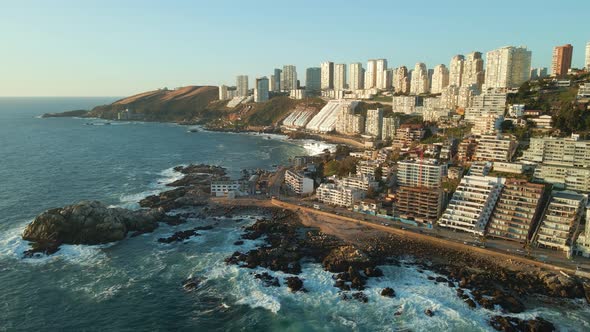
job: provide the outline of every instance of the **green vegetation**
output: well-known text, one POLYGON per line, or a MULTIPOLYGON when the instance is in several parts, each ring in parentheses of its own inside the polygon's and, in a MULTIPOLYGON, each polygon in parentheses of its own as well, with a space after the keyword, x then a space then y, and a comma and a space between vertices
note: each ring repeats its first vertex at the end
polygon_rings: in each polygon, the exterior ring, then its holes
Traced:
POLYGON ((341 160, 331 160, 324 164, 323 169, 323 173, 324 177, 335 175, 340 176, 338 177, 346 176, 351 173, 356 173, 356 167, 357 159, 349 156, 341 160))

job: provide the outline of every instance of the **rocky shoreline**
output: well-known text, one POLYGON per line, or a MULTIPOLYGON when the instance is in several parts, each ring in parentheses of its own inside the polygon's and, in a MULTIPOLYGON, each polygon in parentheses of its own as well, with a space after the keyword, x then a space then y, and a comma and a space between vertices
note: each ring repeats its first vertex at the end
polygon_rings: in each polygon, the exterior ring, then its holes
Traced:
MULTIPOLYGON (((528 297, 544 297, 557 300, 561 299, 590 298, 590 288, 584 286, 584 280, 555 273, 522 269, 518 272, 476 254, 441 247, 389 234, 371 238, 365 238, 353 244, 314 228, 304 226, 296 212, 275 207, 253 201, 245 205, 233 204, 213 204, 210 199, 209 184, 211 180, 227 178, 223 167, 204 165, 189 165, 174 168, 185 177, 166 185, 175 188, 140 200, 141 209, 136 211, 108 207, 99 202, 86 201, 66 207, 48 210, 37 217, 23 232, 23 239, 31 242, 32 248, 24 253, 25 257, 33 257, 40 253, 51 254, 59 250, 60 244, 96 244, 113 242, 155 230, 160 222, 176 225, 184 223, 187 218, 212 218, 215 223, 218 217, 230 218, 245 214, 265 216, 244 229, 242 239, 233 244, 239 247, 245 240, 264 239, 264 244, 246 252, 236 251, 225 259, 225 263, 251 269, 260 267, 273 271, 281 271, 290 275, 282 281, 268 273, 258 273, 253 276, 270 288, 285 285, 293 292, 305 292, 305 281, 298 277, 304 262, 311 261, 318 263, 333 274, 334 286, 340 290, 341 300, 355 300, 363 303, 369 300, 364 292, 368 279, 384 276, 378 265, 399 265, 413 266, 433 282, 455 289, 457 296, 471 308, 501 309, 502 315, 492 317, 490 325, 500 331, 554 331, 552 324, 541 318, 522 320, 508 315, 526 311, 528 297), (169 213, 181 209, 178 213, 169 213)), ((161 243, 181 242, 191 237, 201 235, 199 231, 213 229, 217 223, 176 232, 171 236, 158 239, 161 243)), ((379 291, 382 296, 389 298, 396 297, 395 285, 390 285, 379 291)), ((198 278, 184 282, 185 289, 194 290, 198 285, 198 278)), ((437 313, 433 308, 425 308, 424 314, 431 317, 437 313)))

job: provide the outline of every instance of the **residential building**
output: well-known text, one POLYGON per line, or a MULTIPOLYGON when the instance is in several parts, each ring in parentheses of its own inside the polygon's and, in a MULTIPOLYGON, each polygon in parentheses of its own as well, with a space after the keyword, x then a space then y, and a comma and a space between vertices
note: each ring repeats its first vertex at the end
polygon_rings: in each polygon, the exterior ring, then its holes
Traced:
POLYGON ((378 59, 377 58, 376 63, 375 87, 379 89, 386 89, 388 88, 387 71, 388 70, 387 65, 387 60, 385 59, 378 59))
POLYGON ((467 55, 464 61, 463 72, 461 82, 461 86, 468 86, 475 85, 480 90, 484 82, 485 76, 484 67, 484 63, 481 52, 472 52, 467 55))
POLYGON ((283 79, 282 75, 282 71, 281 69, 275 68, 274 71, 274 84, 273 91, 278 92, 283 90, 282 83, 282 79, 283 79))
POLYGON ((382 139, 386 140, 388 139, 392 139, 395 137, 397 130, 398 129, 400 125, 400 121, 399 117, 384 117, 383 119, 382 134, 382 139))
POLYGON ((428 69, 424 63, 417 63, 412 73, 411 78, 410 93, 416 95, 425 94, 429 92, 429 88, 428 69))
POLYGON ((305 89, 301 88, 297 88, 289 91, 289 97, 292 99, 300 100, 308 97, 308 91, 305 89))
POLYGON ((363 134, 365 130, 365 119, 362 115, 354 113, 353 109, 344 107, 341 110, 337 118, 335 128, 336 132, 343 134, 350 135, 356 135, 363 134))
POLYGON ((432 78, 432 82, 430 92, 436 94, 442 93, 443 89, 449 85, 449 71, 445 65, 441 64, 434 67, 434 72, 432 78))
POLYGON ((489 88, 518 88, 521 84, 530 79, 530 75, 532 52, 523 47, 515 47, 509 46, 494 50, 486 53, 485 85, 489 88))
POLYGON ((345 90, 347 81, 346 74, 346 65, 344 64, 336 64, 334 67, 334 79, 333 83, 334 87, 332 87, 336 90, 345 90))
POLYGON ((248 96, 248 89, 249 91, 248 84, 248 76, 246 75, 238 75, 236 79, 236 83, 237 91, 238 96, 244 97, 248 96))
POLYGON ((327 62, 323 62, 320 64, 321 72, 321 88, 322 90, 326 90, 333 89, 334 87, 334 63, 329 61, 325 61, 327 62))
POLYGON ((451 60, 449 68, 449 85, 458 87, 462 86, 463 78, 464 67, 465 57, 462 55, 455 55, 451 60))
POLYGON ((231 195, 239 196, 245 194, 246 190, 244 182, 237 180, 215 180, 217 181, 212 181, 210 187, 210 191, 212 196, 221 197, 231 195))
POLYGON ((543 211, 543 198, 545 187, 543 184, 535 184, 519 179, 507 179, 505 183, 487 228, 487 235, 493 237, 501 238, 522 243, 526 242, 531 238, 543 211))
POLYGON ((572 253, 576 238, 575 237, 581 221, 587 201, 588 196, 566 191, 562 192, 554 191, 552 194, 539 227, 534 237, 534 241, 538 246, 564 251, 569 258, 572 253))
POLYGON ((477 140, 476 142, 475 138, 470 137, 462 140, 458 147, 457 156, 458 161, 464 162, 468 162, 472 160, 476 150, 477 144, 477 140))
POLYGON ((351 63, 349 66, 350 80, 350 84, 349 88, 354 91, 355 90, 360 90, 364 89, 364 78, 365 72, 363 66, 362 68, 362 63, 358 62, 356 63, 351 63))
POLYGON ((565 77, 571 67, 573 50, 573 46, 571 44, 567 44, 562 46, 556 46, 553 51, 551 73, 551 75, 555 77, 565 77))
POLYGON ((369 178, 375 176, 375 172, 380 166, 381 168, 381 164, 379 161, 373 160, 362 160, 357 163, 356 172, 357 176, 365 177, 369 178))
POLYGON ((316 195, 319 201, 327 204, 346 207, 352 207, 355 202, 363 198, 363 192, 357 189, 344 187, 331 183, 324 183, 319 186, 316 191, 316 195))
POLYGON ((410 82, 409 75, 407 67, 403 66, 399 67, 395 71, 393 79, 393 86, 396 93, 406 94, 410 92, 410 82))
POLYGON ((468 173, 469 175, 476 176, 487 176, 490 172, 494 163, 487 161, 481 161, 479 162, 473 162, 470 166, 468 173))
POLYGON ((367 67, 367 69, 365 73, 365 89, 377 88, 377 60, 368 60, 367 67))
POLYGON ((321 69, 318 67, 312 67, 306 69, 306 78, 305 89, 310 93, 318 93, 321 89, 321 69))
POLYGON ((423 106, 423 98, 418 96, 392 96, 392 106, 393 112, 408 114, 412 114, 416 112, 416 107, 423 106))
POLYGON ((536 128, 541 129, 552 129, 553 127, 553 123, 552 116, 550 115, 541 115, 541 116, 528 119, 534 123, 536 128))
POLYGON ((313 193, 314 189, 314 180, 305 176, 301 173, 291 171, 290 169, 285 172, 285 183, 288 188, 297 194, 301 195, 313 193))
POLYGON ((357 189, 365 192, 369 190, 369 188, 375 188, 378 186, 378 182, 375 181, 374 176, 368 176, 360 175, 362 176, 354 175, 344 177, 336 181, 340 186, 344 187, 357 189))
POLYGON ((228 96, 228 88, 226 85, 223 85, 219 86, 219 100, 226 100, 230 99, 228 96))
POLYGON ((329 100, 327 104, 312 118, 306 126, 306 129, 311 131, 318 132, 329 132, 335 129, 337 120, 343 108, 348 110, 350 114, 360 102, 357 100, 345 100, 341 99, 339 100, 329 100))
POLYGON ((401 218, 422 223, 434 224, 440 218, 444 205, 443 206, 444 191, 440 188, 410 187, 404 186, 400 186, 397 192, 397 200, 395 206, 401 218))
POLYGON ((534 175, 535 179, 550 183, 559 188, 585 193, 590 192, 590 168, 575 167, 552 164, 540 164, 535 168, 534 175))
POLYGON ((424 136, 425 132, 424 128, 422 124, 402 124, 397 130, 393 144, 394 148, 400 148, 410 144, 413 142, 421 140, 424 136))
POLYGON ((383 116, 383 108, 378 108, 376 109, 367 111, 367 116, 365 129, 365 133, 373 136, 378 139, 382 138, 383 116))
POLYGON ((274 90, 276 86, 276 82, 275 77, 274 75, 270 75, 269 80, 269 90, 270 92, 274 92, 277 90, 274 90))
POLYGON ((482 135, 477 138, 477 146, 474 157, 474 160, 487 161, 491 161, 510 162, 514 156, 518 143, 512 136, 506 135, 482 135))
POLYGON ((296 66, 292 65, 286 65, 283 67, 282 74, 282 81, 281 85, 282 87, 282 91, 289 91, 298 89, 297 78, 296 66))
POLYGON ((410 160, 399 161, 398 164, 397 180, 399 186, 417 187, 436 188, 440 186, 442 179, 447 173, 447 166, 443 164, 439 164, 436 160, 432 159, 432 160, 425 159, 416 161, 410 160))
POLYGON ((504 117, 496 114, 482 114, 482 115, 473 119, 473 121, 469 121, 474 124, 471 129, 471 133, 475 135, 494 134, 500 130, 501 123, 504 121, 504 117))
POLYGON ((534 137, 530 139, 529 148, 523 152, 522 159, 527 161, 551 165, 590 168, 590 140, 580 140, 578 135, 573 135, 568 138, 545 137, 543 138, 534 137))
POLYGON ((380 213, 382 209, 382 204, 379 202, 375 200, 369 199, 363 199, 363 200, 356 202, 353 207, 353 211, 360 213, 363 213, 372 215, 376 215, 380 213))
POLYGON ((544 78, 548 76, 548 69, 545 67, 541 67, 539 68, 535 68, 531 69, 531 80, 536 80, 544 78))
POLYGON ((588 71, 590 71, 590 42, 587 42, 586 46, 585 59, 585 69, 588 71))
POLYGON ((256 103, 268 101, 269 97, 269 81, 267 77, 263 77, 261 78, 257 78, 255 84, 254 96, 254 100, 256 103))
POLYGON ((575 254, 581 256, 586 257, 590 257, 590 204, 588 204, 585 209, 585 224, 584 228, 578 236, 576 241, 575 254))
POLYGON ((444 212, 438 222, 439 226, 443 227, 467 232, 478 235, 483 235, 491 215, 504 183, 504 179, 484 176, 473 176, 469 175, 463 177, 444 212))

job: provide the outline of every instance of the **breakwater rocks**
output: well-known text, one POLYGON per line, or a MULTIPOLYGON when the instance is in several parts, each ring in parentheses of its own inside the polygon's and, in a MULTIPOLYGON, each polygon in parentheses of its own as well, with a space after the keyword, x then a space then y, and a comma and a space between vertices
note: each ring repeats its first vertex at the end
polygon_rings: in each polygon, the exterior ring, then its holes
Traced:
POLYGON ((76 204, 48 210, 36 217, 24 230, 22 238, 33 243, 31 250, 25 252, 25 256, 31 256, 37 253, 51 254, 57 251, 61 244, 85 244, 90 245, 101 244, 123 240, 129 232, 150 232, 158 227, 158 222, 167 219, 163 209, 155 209, 132 211, 120 208, 110 208, 98 201, 83 201, 76 204))

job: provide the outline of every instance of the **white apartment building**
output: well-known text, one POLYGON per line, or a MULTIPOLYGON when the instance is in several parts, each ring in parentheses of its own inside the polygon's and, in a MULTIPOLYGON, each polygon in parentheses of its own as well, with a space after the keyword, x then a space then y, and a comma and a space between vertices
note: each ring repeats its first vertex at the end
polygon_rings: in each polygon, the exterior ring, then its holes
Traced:
POLYGON ((442 179, 447 173, 447 166, 443 164, 439 164, 435 159, 426 159, 424 160, 406 160, 398 162, 398 168, 397 177, 398 185, 402 186, 436 188, 440 186, 442 179))
POLYGON ((362 68, 362 63, 358 62, 356 63, 352 63, 349 65, 350 81, 350 89, 354 91, 356 90, 360 90, 364 89, 364 78, 365 72, 363 66, 362 68))
POLYGON ((335 64, 334 67, 334 89, 337 90, 345 90, 347 81, 346 74, 346 65, 344 64, 335 64))
POLYGON ((464 64, 463 75, 462 77, 461 86, 469 86, 474 85, 479 88, 483 85, 485 77, 484 68, 484 62, 482 58, 482 53, 478 52, 472 52, 465 57, 464 64))
POLYGON ((434 67, 434 71, 432 77, 432 83, 430 91, 431 93, 436 94, 442 93, 443 89, 449 85, 449 71, 445 65, 441 64, 434 67))
POLYGON ((579 140, 579 136, 573 135, 568 138, 545 137, 543 138, 531 138, 529 148, 523 152, 522 160, 539 163, 563 166, 590 168, 590 140, 579 140))
POLYGON ((585 257, 590 257, 590 204, 587 204, 585 210, 585 226, 583 230, 579 235, 576 241, 575 254, 585 257))
POLYGON ((463 231, 479 235, 483 235, 501 191, 504 182, 504 178, 499 178, 483 176, 464 176, 452 197, 446 209, 437 223, 442 227, 463 231))
POLYGON ((257 78, 256 81, 254 93, 254 100, 256 103, 268 101, 269 97, 269 81, 267 77, 263 77, 261 78, 257 78))
POLYGON ((488 161, 484 161, 482 162, 473 162, 470 167, 469 170, 469 175, 476 176, 487 176, 490 172, 494 163, 488 161))
POLYGON ((367 116, 365 130, 365 134, 371 135, 378 139, 382 138, 383 116, 383 108, 378 108, 376 109, 367 111, 367 116))
POLYGON ((523 47, 518 47, 508 46, 488 52, 486 54, 485 86, 489 88, 518 88, 521 84, 530 79, 531 62, 532 52, 523 47))
POLYGON ((535 169, 534 174, 534 178, 545 182, 554 184, 557 187, 584 193, 590 192, 590 168, 586 168, 566 166, 547 164, 539 164, 535 169))
POLYGON ((245 191, 245 186, 243 182, 238 180, 220 180, 216 181, 212 181, 210 186, 211 196, 221 197, 230 195, 232 193, 237 196, 242 195, 245 191))
POLYGON ((410 93, 416 95, 429 93, 429 79, 428 70, 425 63, 417 63, 412 73, 411 78, 410 93))
POLYGON ((367 64, 367 68, 365 74, 365 89, 377 88, 377 60, 368 60, 367 64))
POLYGON ((393 111, 406 114, 411 114, 415 113, 417 106, 422 106, 422 101, 421 97, 413 96, 392 96, 392 107, 393 111))
POLYGON ((285 173, 285 183, 288 188, 297 194, 301 195, 313 193, 314 189, 314 180, 303 175, 304 174, 294 172, 288 169, 285 173))
POLYGON ((237 95, 238 96, 244 97, 248 96, 248 89, 249 91, 248 84, 248 76, 246 75, 238 75, 236 79, 237 95))
POLYGON ((373 160, 362 160, 357 163, 356 171, 356 175, 360 177, 368 177, 366 178, 374 177, 375 171, 377 168, 381 167, 381 163, 379 161, 373 160))
POLYGON ((410 87, 410 83, 408 71, 407 67, 403 66, 396 68, 394 73, 393 80, 393 86, 395 90, 395 92, 405 94, 409 93, 410 87))
POLYGON ((228 96, 228 88, 226 85, 223 85, 219 86, 219 100, 226 100, 230 99, 228 96))
POLYGON ((292 65, 286 65, 283 67, 282 74, 282 79, 281 86, 284 92, 285 91, 289 91, 298 89, 297 78, 296 66, 292 65))
POLYGON ((378 182, 374 180, 374 176, 362 176, 352 175, 350 176, 344 177, 336 181, 338 185, 344 187, 357 189, 365 192, 369 190, 369 188, 375 188, 378 186, 378 182))
POLYGON ((471 129, 471 133, 475 135, 494 134, 500 130, 501 124, 504 120, 504 116, 496 114, 482 114, 481 116, 472 118, 473 127, 471 129))
POLYGON ((338 115, 336 122, 335 130, 339 133, 350 135, 354 135, 363 134, 365 130, 365 119, 362 115, 358 114, 354 114, 352 110, 344 107, 338 115))
POLYGON ((585 52, 585 68, 587 71, 590 70, 590 42, 587 42, 585 52))
POLYGON ((386 140, 387 139, 392 139, 395 137, 398 127, 399 129, 400 123, 400 119, 397 117, 384 117, 383 119, 382 134, 382 139, 386 140))
POLYGON ((518 143, 514 138, 508 135, 482 135, 477 138, 477 145, 474 158, 475 160, 488 161, 510 162, 514 156, 518 143))
POLYGON ((575 241, 575 235, 578 230, 587 202, 587 196, 565 191, 563 192, 553 192, 549 202, 534 238, 534 242, 543 247, 564 251, 570 257, 572 253, 575 241))
POLYGON ((462 86, 463 78, 464 67, 464 63, 465 59, 463 55, 455 55, 451 60, 449 67, 449 85, 458 87, 462 86))
POLYGON ((388 77, 387 70, 388 72, 387 64, 387 60, 385 59, 377 59, 376 62, 376 85, 375 87, 379 89, 387 89, 389 84, 388 83, 388 77))
POLYGON ((346 109, 350 114, 355 109, 359 102, 358 100, 345 100, 342 99, 338 100, 330 100, 310 121, 306 126, 306 129, 311 131, 318 132, 329 132, 334 130, 336 126, 337 119, 343 109, 346 109))
POLYGON ((335 184, 328 183, 324 183, 319 186, 316 191, 316 195, 319 201, 328 204, 339 206, 348 207, 352 207, 355 202, 363 198, 363 193, 356 189, 338 186, 335 184))
POLYGON ((322 90, 326 90, 333 89, 334 87, 334 64, 333 62, 325 61, 327 62, 323 62, 320 64, 321 76, 321 88, 322 90))
POLYGON ((530 118, 530 119, 535 125, 536 128, 543 129, 552 129, 553 127, 553 123, 552 116, 548 115, 542 115, 538 117, 530 118))

